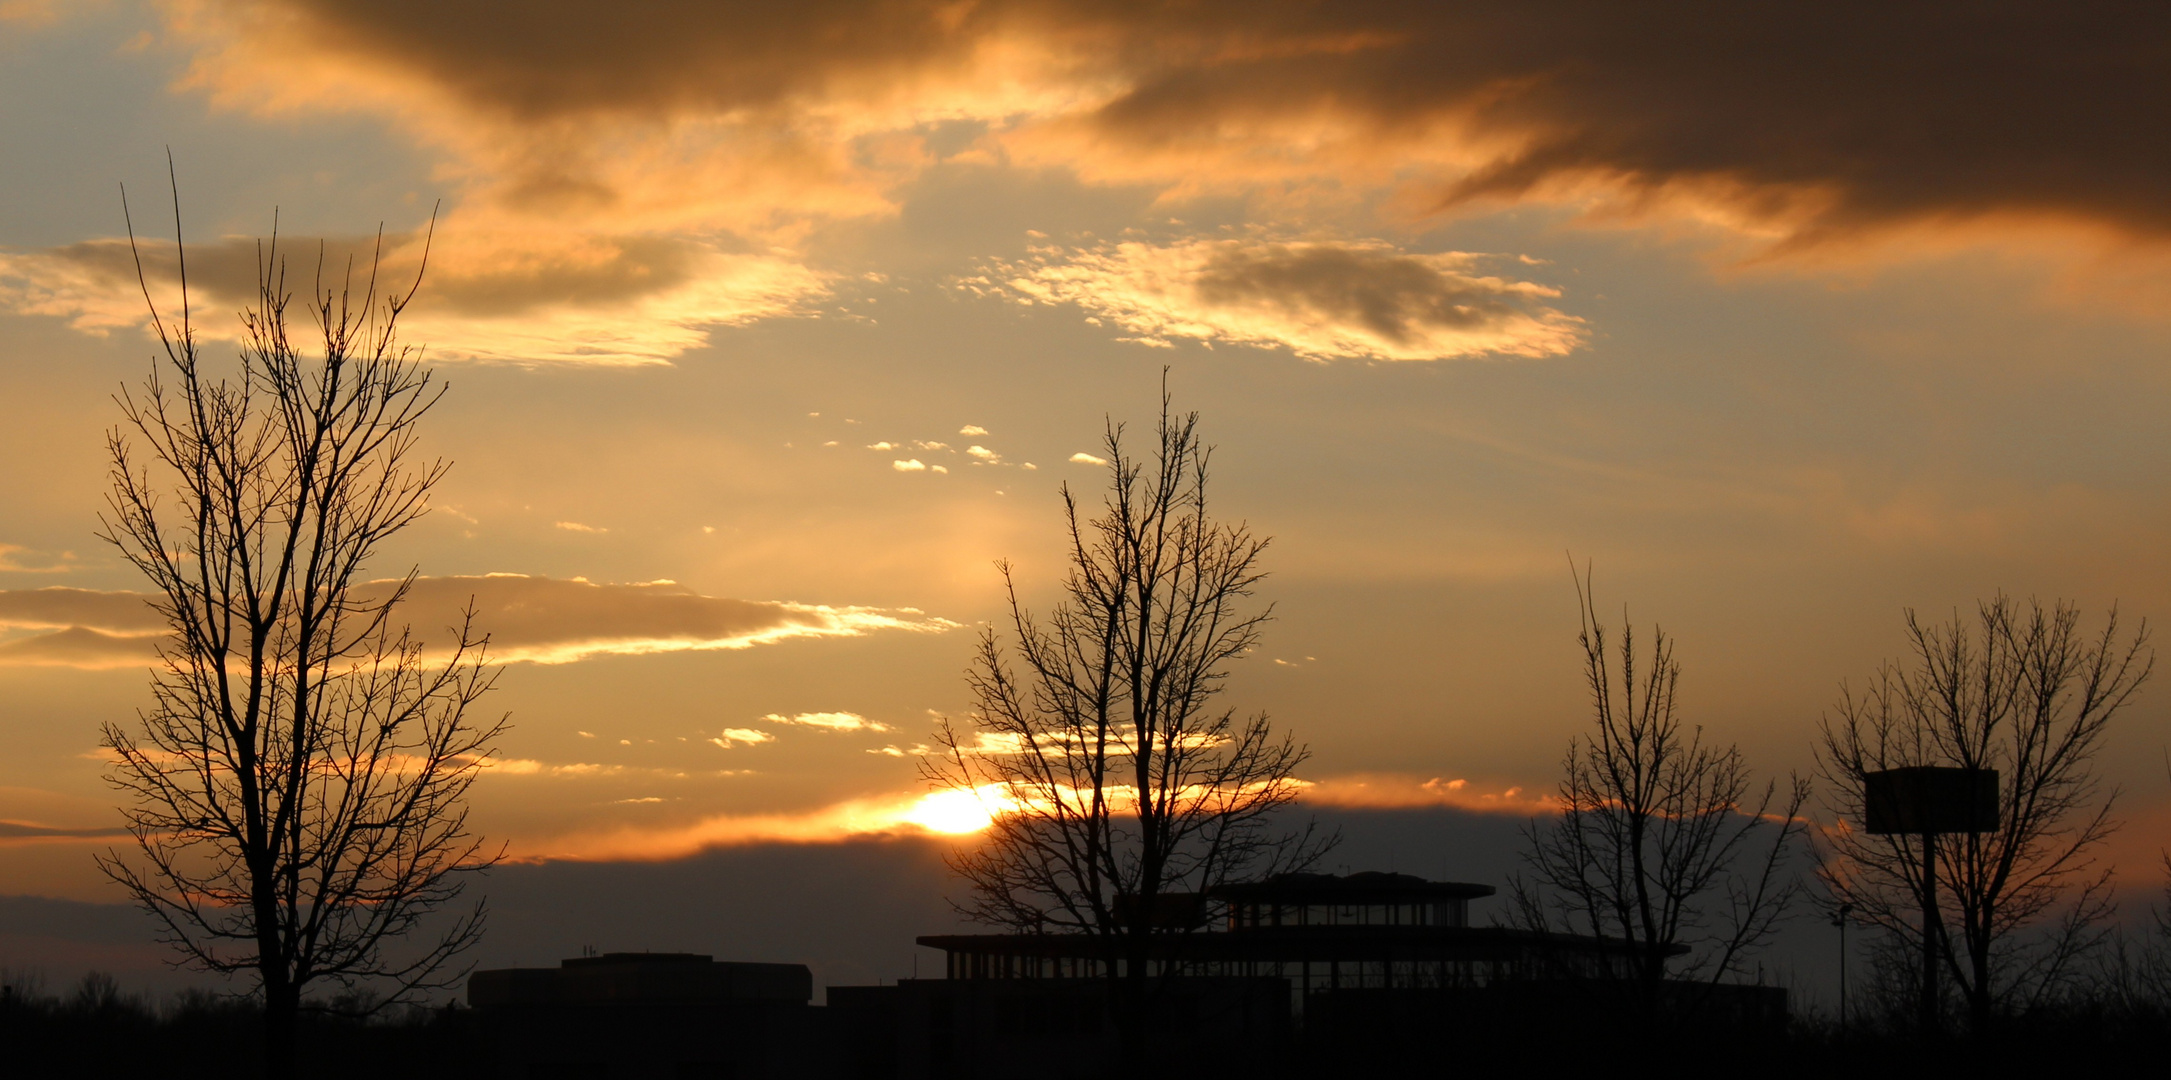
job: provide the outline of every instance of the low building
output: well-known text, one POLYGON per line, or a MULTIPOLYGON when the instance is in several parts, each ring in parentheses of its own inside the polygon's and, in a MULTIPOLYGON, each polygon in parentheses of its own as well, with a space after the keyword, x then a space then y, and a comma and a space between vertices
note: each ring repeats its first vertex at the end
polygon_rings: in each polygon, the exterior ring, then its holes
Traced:
MULTIPOLYGON (((827 989, 827 1010, 840 1040, 843 1075, 868 1080, 1096 1080, 1123 1072, 1117 1018, 1105 979, 913 979, 880 986, 834 986, 827 989)), ((1278 1075, 1273 1061, 1290 1046, 1293 1033, 1285 984, 1270 978, 1186 977, 1157 985, 1152 999, 1153 1039, 1163 1050, 1235 1075, 1278 1075)))
MULTIPOLYGON (((1276 1059, 1293 1051, 1323 1060, 1434 1060, 1454 1047, 1491 1043, 1510 1031, 1540 1038, 1567 1025, 1590 1033, 1618 1015, 1630 961, 1626 943, 1614 939, 1471 925, 1469 903, 1495 894, 1494 887, 1368 871, 1349 875, 1293 874, 1198 895, 1158 897, 1144 974, 1155 988, 1154 1014, 1178 1019, 1164 1037, 1220 1062, 1231 1053, 1276 1059)), ((946 979, 907 987, 830 989, 831 1005, 854 1001, 870 1014, 887 1007, 897 1070, 894 1077, 1088 1077, 1107 1071, 1115 1045, 1106 1007, 1111 974, 1128 975, 1127 960, 1111 951, 1110 939, 1083 933, 927 935, 918 943, 944 951, 946 979), (1060 1015, 1073 1028, 1061 1039, 1043 1039, 1031 1018, 1060 1015), (1070 1049, 1053 1057, 1036 1051, 1061 1045, 1070 1049)), ((1668 1008, 1724 1025, 1766 1025, 1786 1020, 1786 991, 1770 987, 1668 984, 1661 995, 1668 1008)))
MULTIPOLYGON (((1529 1047, 1571 1029, 1591 1038, 1642 1008, 1623 1008, 1629 954, 1620 940, 1471 925, 1469 903, 1494 894, 1493 887, 1384 873, 1286 875, 1211 893, 1159 897, 1142 968, 1134 972, 1096 935, 1077 933, 937 935, 917 940, 946 954, 944 978, 828 988, 825 1007, 811 1007, 812 974, 801 965, 724 963, 693 954, 611 954, 563 961, 558 967, 477 972, 468 995, 493 1041, 502 1077, 697 1080, 851 1077, 869 1080, 1097 1080, 1125 1064, 1121 1019, 1163 1060, 1209 1063, 1215 1070, 1266 1076, 1332 1064, 1430 1062, 1485 1046, 1529 1047), (1115 984, 1137 975, 1148 1007, 1119 1016, 1115 984)), ((1786 1021, 1784 989, 1676 983, 1661 987, 1659 1008, 1707 1029, 1762 1027, 1786 1021)))
POLYGON ((820 1010, 811 1008, 812 976, 804 965, 718 962, 705 955, 674 953, 614 953, 564 960, 557 968, 482 970, 469 977, 468 1001, 480 1017, 501 1076, 507 1080, 740 1080, 833 1075, 831 1045, 820 1010))
MULTIPOLYGON (((1177 918, 1152 940, 1149 974, 1195 977, 1275 978, 1287 983, 1293 1012, 1301 1017, 1309 996, 1346 990, 1478 989, 1498 983, 1592 978, 1626 973, 1624 944, 1610 939, 1470 925, 1468 902, 1495 894, 1493 886, 1427 880, 1404 874, 1367 872, 1348 875, 1288 874, 1261 882, 1223 887, 1203 903, 1189 896, 1191 910, 1223 912, 1217 925, 1177 918)), ((1099 977, 1125 962, 1109 956, 1106 941, 1095 934, 947 934, 918 938, 920 944, 944 951, 948 979, 1025 979, 1099 977)))

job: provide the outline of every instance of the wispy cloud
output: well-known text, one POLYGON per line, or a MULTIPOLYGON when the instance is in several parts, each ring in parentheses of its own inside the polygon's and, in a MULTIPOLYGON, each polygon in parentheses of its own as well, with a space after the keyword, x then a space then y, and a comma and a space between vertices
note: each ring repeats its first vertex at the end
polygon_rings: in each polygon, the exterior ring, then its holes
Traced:
POLYGON ((860 731, 885 732, 893 730, 891 726, 870 720, 858 714, 849 712, 806 712, 788 716, 770 713, 762 718, 766 722, 777 724, 807 726, 836 731, 860 731))
POLYGON ((1557 803, 1548 793, 1527 791, 1522 785, 1474 782, 1461 778, 1374 773, 1345 775, 1301 782, 1300 800, 1320 805, 1364 809, 1401 809, 1432 806, 1527 816, 1557 812, 1557 803))
POLYGON ((1090 249, 1043 253, 1026 262, 997 264, 988 275, 960 282, 966 288, 1034 302, 1071 304, 1155 343, 1175 338, 1285 348, 1310 359, 1432 360, 1493 356, 1541 357, 1564 354, 1584 336, 1581 321, 1546 304, 1560 294, 1548 286, 1473 272, 1479 257, 1461 253, 1415 254, 1375 241, 1284 241, 1228 239, 1186 241, 1157 246, 1136 241, 1090 249))
POLYGON ((811 843, 834 842, 869 835, 964 835, 982 830, 1005 800, 997 790, 966 791, 875 795, 796 812, 716 815, 681 825, 658 827, 620 826, 581 832, 519 844, 518 857, 527 860, 661 860, 685 857, 708 849, 758 843, 811 843))
POLYGON ((942 632, 958 625, 916 610, 822 605, 705 596, 677 583, 611 584, 512 574, 495 574, 477 577, 439 577, 419 579, 410 598, 409 619, 426 627, 428 614, 436 613, 441 625, 470 600, 476 605, 478 628, 492 635, 492 654, 504 660, 555 663, 608 654, 633 654, 706 649, 739 649, 796 638, 857 636, 879 631, 942 632))
POLYGON ((102 591, 56 586, 38 589, 0 590, 0 627, 31 629, 82 627, 120 634, 161 633, 167 626, 145 594, 126 591, 102 591))
POLYGON ((0 847, 8 847, 44 842, 80 842, 88 840, 109 840, 129 837, 129 833, 125 828, 117 826, 74 828, 48 826, 28 821, 0 820, 0 847))
POLYGON ((43 574, 68 572, 75 557, 72 552, 64 552, 58 559, 34 557, 30 549, 20 545, 0 543, 0 572, 43 574))
MULTIPOLYGON (((797 638, 850 637, 881 631, 940 633, 959 624, 914 610, 744 600, 705 596, 674 583, 612 584, 512 574, 417 578, 402 614, 426 641, 457 622, 462 608, 474 604, 477 630, 491 635, 491 657, 504 662, 564 663, 601 655, 629 655, 690 650, 739 649, 797 638)), ((0 590, 0 629, 51 632, 0 642, 0 663, 57 665, 89 668, 142 666, 166 629, 143 594, 48 587, 35 590, 0 590)), ((365 591, 386 589, 390 582, 374 582, 365 591)))
MULTIPOLYGON (((426 284, 403 323, 407 340, 428 345, 433 358, 528 363, 656 364, 706 343, 709 329, 798 313, 828 290, 822 276, 777 256, 722 253, 693 240, 562 236, 533 230, 514 239, 465 232, 438 236, 432 245, 426 284)), ((39 251, 0 253, 0 305, 18 313, 65 317, 75 328, 97 334, 144 325, 147 315, 134 273, 139 253, 154 296, 168 311, 178 307, 178 264, 170 244, 145 241, 133 255, 126 240, 99 240, 39 251)), ((189 283, 200 311, 228 312, 253 301, 262 254, 254 237, 189 244, 189 283)), ((321 243, 327 265, 342 266, 350 258, 367 267, 373 238, 282 239, 290 282, 312 280, 321 243)), ((422 237, 405 233, 387 238, 385 275, 396 282, 411 279, 421 254, 422 237)), ((229 316, 199 318, 196 328, 211 338, 238 334, 239 321, 229 316)))

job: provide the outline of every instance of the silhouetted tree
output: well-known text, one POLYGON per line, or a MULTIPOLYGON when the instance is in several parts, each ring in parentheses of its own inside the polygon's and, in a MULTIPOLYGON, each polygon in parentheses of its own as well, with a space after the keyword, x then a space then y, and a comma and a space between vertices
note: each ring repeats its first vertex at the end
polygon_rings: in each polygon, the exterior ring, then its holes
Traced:
POLYGON ((415 290, 379 297, 374 259, 360 297, 324 285, 321 264, 308 309, 321 335, 322 356, 304 357, 290 340, 284 266, 276 236, 260 256, 258 299, 242 316, 239 382, 206 375, 189 312, 184 248, 178 321, 170 326, 144 288, 164 357, 140 389, 120 394, 123 422, 109 435, 113 483, 102 535, 148 578, 169 631, 152 678, 153 702, 132 728, 108 723, 103 738, 140 859, 109 851, 99 865, 150 911, 185 962, 214 972, 253 974, 264 1008, 266 1065, 275 1076, 292 1072, 297 1013, 311 984, 390 983, 384 1004, 451 982, 453 961, 480 937, 483 905, 452 912, 442 931, 409 949, 388 948, 461 894, 459 873, 491 862, 468 831, 464 798, 504 721, 470 722, 467 709, 492 685, 481 642, 464 625, 434 654, 393 616, 415 576, 357 587, 378 546, 422 515, 445 463, 412 464, 418 424, 443 393, 394 330, 415 290))
POLYGON ((926 768, 934 785, 980 794, 997 813, 982 842, 949 860, 973 891, 959 907, 973 919, 1023 932, 1077 932, 1097 937, 1127 1044, 1135 1053, 1150 1026, 1149 958, 1156 937, 1201 924, 1206 894, 1225 883, 1308 866, 1324 849, 1309 829, 1284 831, 1273 816, 1298 794, 1293 774, 1308 753, 1261 714, 1242 716, 1215 703, 1231 663, 1253 648, 1272 609, 1248 607, 1267 540, 1209 515, 1209 449, 1199 441, 1197 414, 1171 415, 1165 390, 1151 457, 1135 458, 1115 424, 1105 432, 1108 485, 1100 515, 1085 521, 1067 484, 1062 492, 1071 550, 1061 599, 1043 620, 1024 608, 1009 563, 1000 563, 1009 601, 1010 641, 992 627, 983 634, 968 680, 976 706, 964 726, 944 721, 938 734, 942 755, 926 768))
POLYGON ((1625 985, 1648 1016, 1670 975, 1713 983, 1742 971, 1744 958, 1767 940, 1800 892, 1791 862, 1807 824, 1800 814, 1809 785, 1797 777, 1784 789, 1769 781, 1758 790, 1738 747, 1705 745, 1700 727, 1685 727, 1676 708, 1679 671, 1670 638, 1655 628, 1646 668, 1640 669, 1631 626, 1623 622, 1616 673, 1587 572, 1577 580, 1584 672, 1594 712, 1595 731, 1570 740, 1557 793, 1559 817, 1528 826, 1525 862, 1531 876, 1510 883, 1515 921, 1527 929, 1569 931, 1617 939, 1625 952, 1625 985))
POLYGON ((2116 792, 2105 789, 2093 766, 2109 723, 2145 682, 2154 665, 2145 622, 2129 639, 2121 636, 2115 607, 2100 635, 2082 635, 2078 608, 2061 601, 2048 610, 2032 600, 2024 607, 2002 595, 1978 605, 1973 627, 1956 613, 1950 622, 1925 626, 1911 609, 1906 615, 1910 659, 1883 665, 1860 692, 1848 686, 1822 724, 1818 752, 1826 809, 1837 823, 1822 844, 1820 877, 1832 898, 1852 904, 1856 919, 1888 932, 1920 953, 1923 856, 1920 836, 1862 833, 1866 774, 1900 766, 1947 766, 2000 771, 1999 827, 1990 833, 1946 835, 1937 847, 1941 924, 1936 945, 1978 1031, 2007 1003, 2037 1001, 2067 986, 2112 909, 2111 867, 2098 865, 2095 854, 2116 827, 2111 815, 2116 792))

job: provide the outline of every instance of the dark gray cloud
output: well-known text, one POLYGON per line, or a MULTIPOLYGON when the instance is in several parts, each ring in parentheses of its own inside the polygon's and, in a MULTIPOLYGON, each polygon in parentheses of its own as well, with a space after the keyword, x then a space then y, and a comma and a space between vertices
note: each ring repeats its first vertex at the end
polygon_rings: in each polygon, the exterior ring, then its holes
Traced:
POLYGON ((1550 357, 1571 351, 1581 339, 1581 323, 1545 303, 1559 294, 1553 288, 1477 272, 1478 257, 1459 253, 1413 254, 1380 242, 1227 239, 1156 245, 1132 242, 1060 253, 1048 248, 1025 262, 992 264, 988 273, 958 281, 963 290, 1026 300, 1075 304, 1157 345, 1181 337, 1284 348, 1313 359, 1425 360, 1488 356, 1550 357))
POLYGON ((130 835, 126 829, 120 827, 86 828, 59 828, 21 822, 0 820, 0 841, 22 839, 57 838, 89 839, 126 837, 130 835))
POLYGON ((1518 197, 1558 181, 1595 181, 1654 195, 1690 184, 1726 196, 1732 209, 1784 219, 1805 239, 1881 224, 2008 213, 2072 215, 2151 235, 2171 229, 2171 147, 2159 136, 2171 119, 2171 9, 2159 5, 1995 2, 1744 4, 1702 0, 1625 4, 1586 0, 1350 0, 1212 4, 1043 0, 829 0, 752 7, 669 0, 606 5, 498 0, 263 0, 299 18, 297 37, 441 87, 467 107, 533 124, 586 113, 717 114, 878 101, 931 81, 987 69, 1004 55, 1027 56, 1044 84, 1118 86, 1085 117, 1110 153, 1220 140, 1250 121, 1328 111, 1386 148, 1432 139, 1450 122, 1483 148, 1463 174, 1439 178, 1431 197, 1438 207, 1484 197, 1518 197))
MULTIPOLYGON (((501 317, 559 304, 607 308, 679 287, 692 279, 700 253, 691 243, 658 236, 596 239, 580 252, 519 253, 496 261, 474 257, 448 267, 440 253, 418 298, 418 309, 478 317, 501 317)), ((282 237, 274 249, 268 242, 239 236, 187 244, 188 281, 197 304, 219 315, 254 304, 262 271, 304 299, 317 289, 366 288, 377 239, 368 236, 282 237)), ((38 254, 49 266, 45 276, 73 273, 84 278, 100 293, 123 297, 135 292, 138 261, 155 288, 178 283, 180 262, 171 242, 105 239, 62 246, 38 254)), ((413 284, 421 251, 421 234, 392 234, 384 238, 385 261, 377 287, 403 292, 413 284)))
POLYGON ((1258 247, 1233 246, 1217 251, 1200 270, 1193 284, 1201 301, 1216 306, 1284 305, 1358 327, 1396 345, 1412 344, 1432 330, 1465 330, 1497 325, 1520 313, 1520 308, 1504 299, 1510 292, 1498 282, 1489 282, 1452 272, 1422 258, 1349 246, 1272 244, 1258 247))

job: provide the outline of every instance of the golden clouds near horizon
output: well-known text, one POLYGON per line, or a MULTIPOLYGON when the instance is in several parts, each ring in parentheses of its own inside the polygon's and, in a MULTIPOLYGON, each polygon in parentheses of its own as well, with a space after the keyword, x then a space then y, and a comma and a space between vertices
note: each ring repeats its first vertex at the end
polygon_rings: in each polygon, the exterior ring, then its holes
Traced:
MULTIPOLYGON (((685 858, 705 850, 751 844, 833 842, 878 835, 926 835, 966 838, 987 828, 999 815, 1024 805, 1020 796, 994 783, 980 787, 868 796, 787 813, 709 815, 693 821, 642 826, 624 824, 525 841, 516 857, 524 860, 633 861, 685 858)), ((1365 773, 1300 782, 1299 804, 1325 808, 1368 810, 1446 809, 1523 817, 1551 814, 1558 808, 1550 796, 1527 794, 1522 788, 1474 785, 1465 780, 1365 773)), ((554 772, 530 769, 527 774, 576 776, 583 774, 554 772)))
MULTIPOLYGON (((400 615, 425 641, 459 623, 463 607, 474 605, 476 632, 489 635, 492 662, 568 663, 596 656, 743 648, 797 638, 854 637, 885 630, 939 634, 959 624, 915 610, 743 600, 705 596, 674 583, 610 584, 522 575, 416 577, 400 615)), ((99 669, 147 666, 166 629, 145 594, 54 587, 34 590, 0 590, 0 630, 31 633, 0 638, 0 664, 31 664, 99 669)), ((815 726, 846 727, 841 714, 808 714, 793 721, 815 726)), ((378 580, 360 588, 364 597, 379 596, 394 583, 378 580)))
POLYGON ((684 823, 652 826, 617 825, 558 836, 532 838, 521 844, 513 857, 526 861, 640 861, 684 858, 711 849, 761 843, 823 843, 870 836, 908 834, 963 836, 985 829, 1006 798, 1000 792, 944 791, 925 793, 907 792, 853 799, 801 811, 758 814, 719 814, 684 823))

